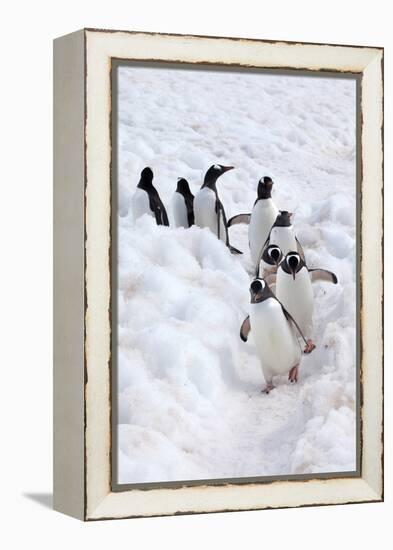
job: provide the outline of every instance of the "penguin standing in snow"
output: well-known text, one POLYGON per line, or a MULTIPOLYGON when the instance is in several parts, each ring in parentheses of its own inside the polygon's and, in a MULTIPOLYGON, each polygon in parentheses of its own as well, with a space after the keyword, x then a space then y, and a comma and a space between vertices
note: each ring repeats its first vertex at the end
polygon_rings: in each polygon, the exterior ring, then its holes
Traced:
MULTIPOLYGON (((260 251, 257 259, 255 273, 257 278, 259 277, 260 271, 260 264, 263 257, 265 249, 271 245, 276 245, 281 250, 283 258, 290 250, 297 250, 304 260, 304 252, 299 242, 294 233, 290 218, 291 218, 292 213, 285 211, 279 211, 279 212, 265 242, 260 251)), ((275 272, 276 269, 271 270, 267 264, 266 266, 263 262, 264 273, 275 272)))
POLYGON ((227 226, 227 220, 224 208, 219 198, 216 186, 217 179, 226 172, 233 169, 233 166, 226 166, 215 164, 208 169, 205 175, 204 182, 201 188, 197 193, 194 199, 194 204, 195 224, 202 228, 207 227, 221 240, 225 243, 232 253, 239 254, 243 253, 230 245, 227 226))
MULTIPOLYGON (((285 257, 278 267, 276 278, 276 287, 275 292, 277 298, 297 322, 307 341, 306 349, 310 352, 316 347, 312 339, 313 319, 313 297, 312 282, 317 281, 326 281, 337 285, 337 278, 335 274, 329 271, 321 269, 308 269, 304 260, 297 251, 290 251, 285 257)), ((267 279, 270 283, 274 276, 267 279)))
POLYGON ((131 200, 131 204, 134 220, 135 220, 145 214, 154 215, 157 225, 162 225, 169 226, 168 216, 164 205, 162 202, 157 190, 153 185, 153 172, 150 167, 146 167, 142 170, 139 183, 138 183, 137 188, 131 200))
POLYGON ((183 178, 178 178, 177 183, 177 187, 172 200, 173 213, 176 226, 188 228, 194 224, 194 211, 193 207, 194 197, 190 190, 189 185, 187 180, 183 178))
POLYGON ((248 335, 251 329, 265 381, 265 385, 262 391, 268 394, 273 388, 273 376, 287 374, 290 381, 295 383, 298 379, 298 370, 302 354, 302 350, 299 343, 297 335, 301 337, 306 345, 304 352, 308 353, 313 350, 308 350, 306 341, 299 327, 293 317, 277 299, 264 279, 256 278, 250 285, 251 302, 250 307, 250 313, 241 326, 240 336, 243 341, 247 341, 248 335))
POLYGON ((260 252, 266 241, 270 231, 276 219, 279 212, 271 197, 272 188, 274 183, 270 177, 266 176, 261 178, 258 184, 257 194, 257 198, 254 204, 251 214, 242 214, 232 217, 228 222, 228 227, 241 223, 249 223, 248 234, 251 258, 254 264, 256 264, 260 252))

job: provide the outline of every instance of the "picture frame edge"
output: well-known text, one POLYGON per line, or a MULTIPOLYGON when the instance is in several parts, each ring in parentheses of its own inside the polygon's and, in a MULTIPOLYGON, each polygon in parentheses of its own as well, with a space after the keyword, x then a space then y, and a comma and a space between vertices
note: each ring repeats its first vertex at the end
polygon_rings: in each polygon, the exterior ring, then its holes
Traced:
MULTIPOLYGON (((97 481, 97 475, 100 476, 99 472, 95 471, 97 464, 90 466, 90 461, 95 451, 88 440, 91 435, 89 421, 94 413, 88 389, 89 373, 89 362, 91 358, 88 351, 89 345, 87 338, 89 320, 94 313, 87 306, 86 298, 89 296, 89 276, 86 265, 84 263, 84 277, 86 285, 83 301, 83 307, 86 308, 83 322, 85 332, 83 350, 85 357, 85 366, 83 369, 83 378, 84 396, 83 401, 84 409, 82 417, 78 417, 78 424, 79 444, 80 442, 80 431, 83 427, 84 438, 83 449, 84 454, 83 463, 83 476, 79 471, 77 465, 70 463, 65 467, 72 471, 76 471, 75 479, 79 479, 83 486, 83 498, 78 491, 78 497, 72 506, 68 504, 70 496, 60 482, 59 473, 62 464, 64 468, 64 456, 61 460, 62 449, 59 446, 59 434, 61 434, 61 439, 66 429, 64 418, 59 420, 59 402, 55 407, 57 411, 55 414, 55 429, 58 433, 56 439, 54 453, 56 466, 55 470, 56 472, 54 482, 55 508, 63 512, 85 520, 110 519, 118 516, 105 515, 107 508, 107 499, 112 500, 112 495, 117 494, 111 492, 111 485, 106 482, 101 484, 101 488, 98 491, 93 488, 93 494, 91 494, 92 485, 97 481)), ((88 102, 87 81, 89 73, 88 48, 87 42, 89 33, 93 33, 96 39, 98 34, 109 32, 101 30, 92 30, 88 28, 76 32, 83 33, 83 51, 80 51, 80 55, 83 55, 84 75, 83 89, 84 97, 83 130, 83 136, 85 141, 84 156, 84 167, 83 182, 79 181, 80 175, 78 177, 78 190, 76 196, 80 196, 82 188, 86 203, 83 208, 86 208, 86 218, 84 211, 83 219, 84 223, 88 224, 89 208, 89 188, 88 184, 92 177, 89 173, 89 156, 88 121, 89 107, 88 102)), ((369 499, 365 502, 379 502, 383 500, 383 413, 381 429, 382 433, 381 468, 377 475, 369 482, 367 466, 365 471, 362 463, 362 474, 365 477, 358 477, 370 488, 369 499), (376 479, 381 481, 376 484, 376 479)), ((57 357, 54 362, 55 378, 55 396, 59 397, 59 372, 62 376, 66 366, 64 357, 60 362, 57 357)), ((55 187, 64 184, 56 171, 56 164, 59 164, 59 152, 55 153, 55 169, 54 173, 55 187)), ((54 206, 55 220, 55 228, 64 228, 64 220, 59 218, 58 207, 54 206)), ((381 55, 383 68, 383 48, 375 47, 367 47, 359 46, 359 48, 366 48, 369 50, 373 50, 376 56, 381 55)), ((102 459, 106 457, 106 461, 110 454, 110 448, 108 456, 108 440, 106 444, 102 445, 101 450, 105 448, 105 453, 102 453, 101 464, 103 464, 102 459)), ((61 321, 59 325, 59 313, 54 315, 55 323, 55 333, 60 329, 61 321)), ((83 230, 83 247, 87 246, 89 236, 87 231, 83 230)), ((61 248, 66 245, 64 240, 56 240, 55 245, 61 248)), ((65 150, 62 154, 70 159, 75 152, 65 150)), ((162 36, 193 37, 189 35, 171 35, 159 33, 162 36)), ((308 506, 323 505, 322 501, 315 504, 297 505, 299 506, 308 506)), ((174 513, 204 513, 203 511, 193 512, 194 511, 183 512, 180 510, 174 513)), ((55 123, 54 135, 59 134, 59 128, 55 123)), ((146 37, 156 33, 142 33, 135 31, 138 34, 142 34, 146 37)), ((56 270, 56 263, 60 265, 64 259, 58 260, 55 259, 55 272, 56 270)), ((306 44, 315 47, 325 46, 324 44, 306 44)), ((270 506, 263 506, 250 509, 266 509, 270 506)), ((61 286, 57 283, 55 294, 58 293, 61 286)), ((210 510, 206 513, 215 512, 221 512, 226 510, 210 510)), ((221 37, 228 40, 236 40, 238 39, 228 37, 221 37)), ((195 37, 198 38, 209 38, 219 39, 220 37, 195 37)), ((341 504, 338 502, 332 502, 327 505, 341 504)), ((259 42, 263 42, 256 39, 244 39, 259 42)), ((59 63, 59 59, 55 57, 55 65, 59 63)), ((79 240, 82 236, 79 235, 77 244, 80 245, 81 241, 79 240)), ((75 379, 66 382, 75 384, 75 379)), ((138 514, 131 517, 146 517, 138 514)), ((382 142, 382 163, 383 161, 383 140, 382 142)), ((173 513, 152 515, 160 515, 173 515, 173 513)), ((352 46, 340 46, 344 48, 352 48, 352 46)), ((382 263, 381 265, 381 275, 383 280, 382 263)), ((288 506, 275 506, 276 509, 288 506)), ((383 104, 382 106, 382 124, 383 122, 383 104)), ((382 193, 383 191, 383 173, 382 175, 382 193)), ((86 264, 88 263, 88 255, 86 254, 86 264)), ((108 361, 110 357, 110 350, 108 350, 108 361)), ((383 69, 381 76, 383 86, 383 69)), ((383 283, 381 299, 383 300, 383 283)), ((340 45, 329 45, 328 46, 337 47, 340 45)), ((369 63, 363 68, 363 72, 369 64, 369 63)), ((60 298, 55 296, 55 302, 60 298)), ((241 511, 236 509, 229 510, 230 511, 241 511)), ((76 387, 75 392, 80 395, 76 387)), ((122 33, 125 31, 112 31, 122 33)), ((382 199, 382 212, 383 210, 383 197, 382 199)), ((383 345, 383 332, 382 334, 382 347, 383 345)), ((58 254, 62 255, 62 249, 58 254)), ((383 385, 382 387, 382 399, 383 397, 383 385)), ((189 488, 192 492, 195 488, 189 488)), ((382 102, 383 100, 383 89, 382 90, 382 102)), ((296 44, 305 44, 307 43, 294 43, 296 44)), ((383 318, 382 320, 382 331, 383 329, 383 318)), ((77 375, 81 376, 79 370, 77 375)), ((382 384, 383 382, 383 372, 382 374, 382 384)), ((135 35, 131 32, 130 36, 135 35)), ((72 35, 66 35, 65 38, 72 35)), ((135 493, 135 490, 129 492, 135 493)), ((108 210, 104 209, 108 214, 108 210)), ((104 61, 107 63, 108 59, 104 61)))

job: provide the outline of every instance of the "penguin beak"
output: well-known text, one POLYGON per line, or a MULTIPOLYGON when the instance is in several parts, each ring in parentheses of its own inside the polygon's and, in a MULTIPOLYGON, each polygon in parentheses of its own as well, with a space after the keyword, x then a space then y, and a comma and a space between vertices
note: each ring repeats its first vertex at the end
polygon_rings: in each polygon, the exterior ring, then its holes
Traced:
POLYGON ((293 280, 295 280, 296 274, 296 266, 289 264, 289 267, 293 277, 293 280))
POLYGON ((231 170, 235 168, 234 166, 222 166, 222 172, 224 173, 231 170))
POLYGON ((287 263, 288 266, 292 274, 293 278, 293 280, 295 280, 296 272, 296 270, 298 266, 298 262, 295 257, 291 257, 287 263))

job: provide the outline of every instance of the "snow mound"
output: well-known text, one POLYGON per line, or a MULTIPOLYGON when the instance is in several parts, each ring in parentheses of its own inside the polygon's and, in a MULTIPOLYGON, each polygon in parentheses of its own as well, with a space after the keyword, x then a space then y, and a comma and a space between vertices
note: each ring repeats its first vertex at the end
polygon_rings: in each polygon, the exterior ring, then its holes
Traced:
POLYGON ((355 202, 355 84, 353 80, 122 67, 119 72, 118 346, 118 397, 119 483, 131 483, 348 471, 356 470, 355 202), (277 388, 267 396, 260 393, 264 380, 252 338, 245 344, 239 339, 240 326, 248 312, 250 279, 253 268, 248 250, 246 225, 230 228, 231 243, 245 252, 243 256, 234 256, 207 229, 158 227, 149 215, 133 221, 129 203, 143 167, 150 164, 155 174, 155 183, 171 217, 170 204, 178 176, 186 177, 194 194, 200 186, 207 167, 217 162, 237 167, 219 180, 218 189, 228 217, 252 209, 260 176, 270 175, 275 182, 273 197, 277 207, 294 212, 295 229, 304 247, 309 267, 323 267, 337 273, 338 285, 314 284, 316 350, 302 360, 299 383, 292 386, 284 376, 276 380, 277 388))

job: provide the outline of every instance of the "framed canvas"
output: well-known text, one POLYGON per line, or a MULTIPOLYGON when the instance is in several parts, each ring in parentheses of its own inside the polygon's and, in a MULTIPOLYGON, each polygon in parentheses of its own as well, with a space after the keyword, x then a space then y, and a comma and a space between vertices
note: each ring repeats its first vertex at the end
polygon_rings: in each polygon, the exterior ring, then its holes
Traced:
POLYGON ((54 41, 54 509, 84 520, 91 520, 382 501, 383 493, 383 48, 84 29, 54 41))

